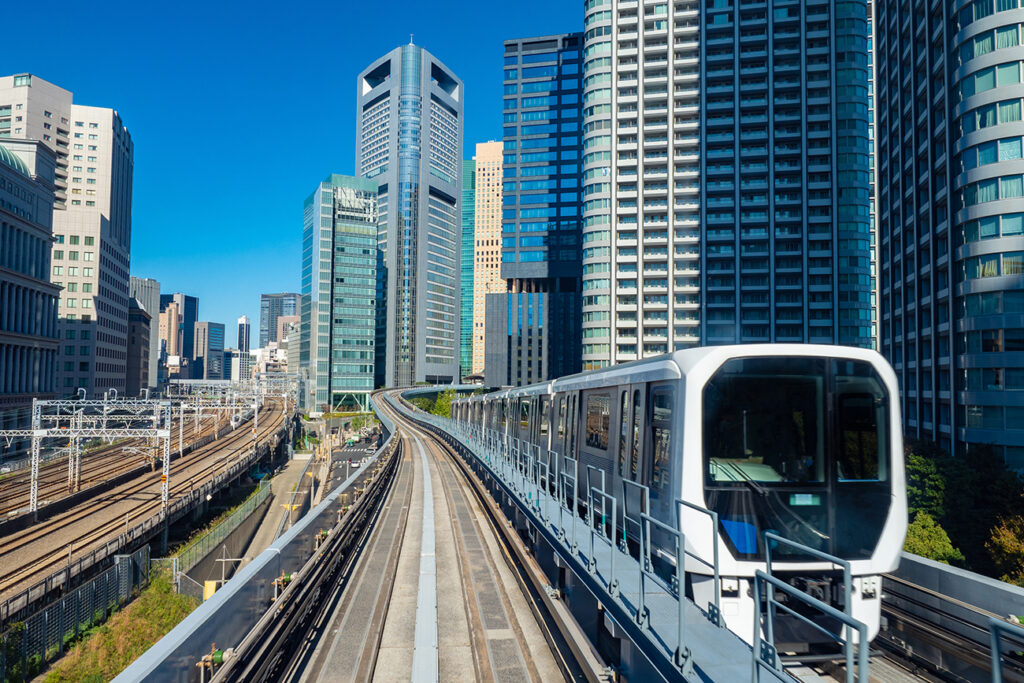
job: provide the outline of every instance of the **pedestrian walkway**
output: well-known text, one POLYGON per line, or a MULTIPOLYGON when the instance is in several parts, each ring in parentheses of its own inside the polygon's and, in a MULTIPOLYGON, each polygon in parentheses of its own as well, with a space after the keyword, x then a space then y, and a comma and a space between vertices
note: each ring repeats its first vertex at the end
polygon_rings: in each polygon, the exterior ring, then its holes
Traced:
MULTIPOLYGON (((287 506, 290 502, 293 490, 297 484, 307 464, 306 460, 293 459, 288 462, 283 471, 271 479, 272 495, 270 507, 256 531, 250 543, 243 556, 247 558, 254 558, 273 543, 285 517, 289 512, 287 506)), ((240 566, 247 564, 249 560, 245 560, 240 566)))

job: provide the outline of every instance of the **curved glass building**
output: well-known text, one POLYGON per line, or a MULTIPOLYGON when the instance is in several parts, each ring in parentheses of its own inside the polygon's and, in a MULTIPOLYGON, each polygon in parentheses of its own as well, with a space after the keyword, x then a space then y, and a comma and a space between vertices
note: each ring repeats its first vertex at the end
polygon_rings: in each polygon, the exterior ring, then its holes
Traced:
POLYGON ((911 18, 902 2, 877 2, 878 178, 881 291, 881 348, 897 369, 904 394, 905 428, 910 435, 933 439, 954 453, 978 444, 992 444, 1012 468, 1024 469, 1024 153, 1022 24, 1024 11, 1018 0, 976 0, 972 2, 917 2, 911 18))

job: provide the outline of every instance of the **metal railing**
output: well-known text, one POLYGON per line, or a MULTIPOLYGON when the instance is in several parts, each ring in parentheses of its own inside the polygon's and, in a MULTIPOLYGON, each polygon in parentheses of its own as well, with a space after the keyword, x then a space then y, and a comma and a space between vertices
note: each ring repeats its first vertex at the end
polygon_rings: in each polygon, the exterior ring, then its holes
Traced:
POLYGON ((270 497, 272 488, 266 481, 262 480, 256 490, 228 515, 207 531, 191 541, 185 546, 174 554, 178 561, 177 571, 183 573, 189 571, 205 558, 225 539, 270 497))
POLYGON ((994 618, 990 618, 989 623, 991 670, 991 677, 992 683, 1003 683, 1003 641, 1004 637, 1011 637, 1024 647, 1024 626, 994 618))
POLYGON ((149 583, 149 546, 144 546, 132 555, 118 555, 113 566, 42 609, 21 621, 10 624, 0 638, 0 680, 13 683, 31 680, 42 671, 47 663, 61 656, 69 645, 89 628, 104 621, 130 599, 134 591, 149 583))
MULTIPOLYGON (((716 512, 680 499, 674 499, 678 529, 650 515, 650 489, 646 486, 624 479, 621 509, 615 496, 606 492, 604 478, 592 477, 588 466, 585 496, 581 495, 577 460, 567 456, 559 458, 556 452, 541 448, 528 478, 519 463, 525 443, 499 430, 416 412, 414 419, 432 425, 457 440, 506 485, 508 490, 553 531, 560 543, 575 557, 647 634, 651 629, 647 605, 654 596, 671 595, 677 602, 677 643, 662 642, 678 670, 688 671, 693 659, 686 645, 685 580, 687 554, 712 571, 715 595, 704 610, 696 606, 715 627, 725 627, 720 605, 721 583, 719 564, 720 529, 716 512), (712 558, 702 557, 686 548, 686 536, 682 530, 682 507, 707 516, 711 524, 712 558), (620 595, 619 587, 625 571, 639 572, 639 594, 634 605, 620 595), (615 537, 621 528, 620 551, 635 556, 640 569, 615 565, 615 537), (596 557, 600 541, 611 548, 611 564, 598 568, 596 557), (581 504, 586 506, 582 519, 590 528, 589 539, 576 538, 581 504), (535 484, 536 498, 523 492, 526 479, 535 484), (556 521, 547 512, 549 504, 558 504, 556 521), (638 551, 635 555, 627 538, 638 541, 638 551), (660 554, 661 570, 653 565, 660 554), (610 533, 606 515, 611 507, 610 533), (581 550, 580 541, 590 546, 581 550), (594 518, 600 508, 601 520, 594 518)), ((842 645, 846 658, 847 680, 868 680, 868 642, 866 625, 852 617, 852 580, 849 562, 766 531, 766 571, 757 571, 754 578, 754 603, 759 615, 755 622, 752 674, 759 681, 762 669, 770 669, 776 680, 785 676, 773 645, 776 608, 791 614, 842 645), (843 569, 843 611, 828 605, 773 575, 772 547, 782 544, 843 569), (799 614, 775 598, 776 590, 839 622, 838 634, 799 614), (764 589, 766 614, 761 614, 762 585, 764 589)), ((403 413, 410 411, 389 398, 403 413)))
POLYGON ((765 605, 765 633, 772 633, 775 609, 779 608, 815 629, 842 644, 846 658, 846 682, 868 681, 869 647, 866 625, 843 612, 819 600, 778 578, 757 569, 754 579, 754 604, 759 613, 754 625, 753 659, 752 680, 760 682, 760 671, 765 668, 777 673, 783 673, 771 635, 766 641, 761 635, 761 583, 766 584, 765 605), (842 623, 847 634, 834 633, 774 598, 774 590, 781 591, 793 599, 797 600, 842 623), (853 668, 853 643, 849 636, 850 630, 856 630, 859 636, 857 644, 857 667, 853 668))

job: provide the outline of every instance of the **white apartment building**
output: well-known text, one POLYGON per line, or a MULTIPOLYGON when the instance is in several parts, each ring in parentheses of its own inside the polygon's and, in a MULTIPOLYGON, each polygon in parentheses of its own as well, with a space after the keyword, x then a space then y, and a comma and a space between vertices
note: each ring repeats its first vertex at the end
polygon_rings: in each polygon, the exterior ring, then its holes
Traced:
POLYGON ((113 388, 123 393, 125 387, 129 297, 129 274, 133 164, 133 143, 116 110, 73 104, 72 93, 29 73, 0 78, 0 136, 40 139, 56 153, 57 161, 51 280, 62 287, 59 309, 61 347, 58 365, 58 394, 68 395, 83 387, 92 396, 113 388))

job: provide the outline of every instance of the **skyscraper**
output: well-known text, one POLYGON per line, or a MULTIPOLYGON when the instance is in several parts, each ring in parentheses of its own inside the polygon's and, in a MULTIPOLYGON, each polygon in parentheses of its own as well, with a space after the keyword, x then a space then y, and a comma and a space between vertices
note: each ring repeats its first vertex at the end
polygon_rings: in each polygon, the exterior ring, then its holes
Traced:
POLYGON ((820 342, 870 346, 870 312, 867 28, 865 0, 804 0, 753 12, 735 2, 698 3, 694 0, 642 7, 616 0, 586 4, 583 82, 583 366, 591 368, 700 344, 763 342, 820 342))
POLYGON ((487 295, 503 292, 506 285, 501 278, 502 182, 502 142, 486 142, 476 144, 475 169, 474 227, 473 308, 472 350, 473 354, 472 370, 473 374, 483 374, 485 365, 485 335, 487 324, 485 305, 487 295))
POLYGON ((251 326, 249 317, 245 315, 238 318, 237 325, 237 349, 241 352, 248 353, 250 349, 250 336, 251 326))
POLYGON ((150 341, 152 317, 138 299, 131 297, 129 304, 129 314, 128 337, 126 364, 126 396, 140 396, 149 388, 150 382, 149 373, 150 341))
POLYGON ((472 373, 473 350, 473 275, 475 255, 474 251, 475 227, 475 160, 463 160, 461 211, 462 216, 461 231, 460 307, 461 311, 460 324, 460 373, 463 378, 472 373))
POLYGON ((175 334, 179 337, 173 344, 168 340, 168 354, 173 355, 180 355, 190 360, 195 359, 197 354, 194 339, 195 324, 198 320, 198 298, 180 293, 160 294, 160 308, 161 312, 165 311, 171 302, 177 303, 177 310, 178 326, 177 330, 168 329, 167 334, 175 334), (176 348, 177 354, 171 353, 170 348, 176 348))
POLYGON ((55 175, 56 198, 53 222, 52 277, 63 288, 58 309, 62 356, 70 354, 80 357, 69 367, 66 361, 58 366, 59 392, 70 393, 84 387, 90 395, 112 388, 125 391, 129 293, 128 295, 133 171, 133 141, 116 110, 74 104, 70 92, 29 73, 0 78, 0 124, 14 138, 38 138, 57 154, 57 169, 55 175))
POLYGON ((451 70, 425 50, 411 43, 395 49, 372 63, 358 78, 357 127, 357 165, 359 175, 378 182, 379 214, 378 246, 383 253, 384 303, 382 335, 385 339, 384 383, 395 386, 410 385, 418 381, 449 382, 458 377, 460 330, 460 217, 463 84, 451 70))
MULTIPOLYGON (((250 378, 250 347, 251 325, 249 317, 244 315, 238 319, 237 336, 237 354, 232 357, 231 362, 238 366, 237 371, 231 370, 230 378, 234 380, 246 380, 250 378)), ((228 378, 228 362, 226 359, 225 364, 225 378, 228 378)))
MULTIPOLYGON (((581 331, 580 196, 582 34, 575 33, 505 41, 504 51, 504 140, 501 265, 502 293, 486 296, 486 385, 520 385, 571 374, 580 371, 581 331)), ((602 312, 589 314, 593 319, 607 318, 610 302, 594 300, 602 312)))
POLYGON ((299 316, 301 307, 300 295, 295 293, 278 293, 274 294, 261 294, 259 341, 260 348, 265 348, 269 342, 278 341, 277 332, 278 328, 277 319, 281 316, 299 316))
POLYGON ((881 350, 894 366, 903 392, 904 429, 908 436, 931 439, 957 455, 978 444, 992 444, 1012 469, 1024 470, 1024 179, 1021 72, 1024 50, 1020 28, 1024 13, 1015 0, 960 2, 956 13, 949 12, 949 3, 931 2, 930 18, 906 24, 907 8, 892 0, 876 0, 877 163, 881 350))
MULTIPOLYGON (((374 389, 377 241, 377 183, 373 180, 333 174, 326 178, 306 200, 304 206, 302 279, 303 307, 300 326, 299 363, 304 370, 308 394, 306 408, 316 410, 369 410, 369 393, 374 389)), ((294 363, 289 349, 289 367, 294 363)))
POLYGON ((215 380, 224 379, 224 348, 225 328, 223 324, 214 322, 201 321, 194 323, 195 355, 193 361, 193 379, 215 380))
POLYGON ((160 336, 158 331, 160 308, 160 283, 154 279, 131 276, 129 283, 129 296, 137 300, 143 309, 150 317, 150 328, 148 332, 150 347, 146 367, 149 387, 154 390, 158 385, 158 373, 160 350, 160 336))
MULTIPOLYGON (((19 140, 0 140, 0 429, 27 429, 31 424, 32 398, 53 398, 57 393, 56 376, 58 362, 79 363, 78 357, 62 358, 58 356, 57 306, 58 288, 50 282, 51 231, 54 196, 54 173, 56 158, 53 152, 39 141, 19 140)), ((0 460, 23 453, 28 449, 29 439, 0 440, 0 460)))

